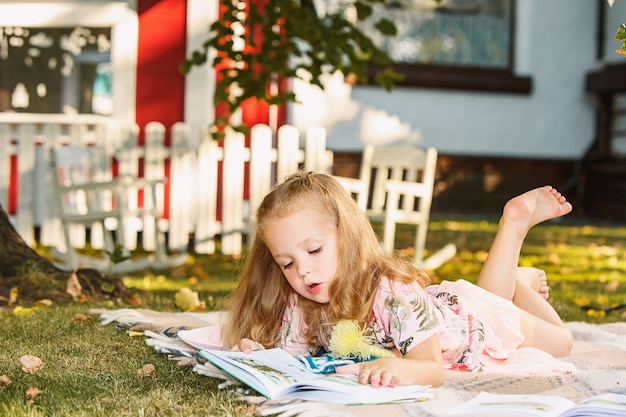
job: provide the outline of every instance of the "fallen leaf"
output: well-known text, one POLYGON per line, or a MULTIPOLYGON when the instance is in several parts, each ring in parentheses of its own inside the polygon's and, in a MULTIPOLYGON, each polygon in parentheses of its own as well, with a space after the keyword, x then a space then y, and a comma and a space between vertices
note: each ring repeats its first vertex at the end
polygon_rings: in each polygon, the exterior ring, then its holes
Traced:
POLYGON ((204 301, 200 301, 198 305, 192 307, 185 311, 192 312, 201 312, 206 311, 206 302, 204 301))
POLYGON ((153 364, 146 364, 141 368, 137 371, 137 375, 141 377, 148 377, 152 376, 155 372, 155 368, 153 364))
POLYGON ((20 361, 22 365, 22 370, 29 374, 33 374, 38 371, 44 368, 45 364, 41 360, 41 359, 35 356, 27 354, 21 357, 20 361))
POLYGON ((66 292, 72 296, 75 299, 79 298, 82 292, 82 288, 78 280, 77 276, 75 272, 73 272, 68 279, 66 283, 66 292))
POLYGON ((53 304, 52 300, 48 299, 42 299, 35 302, 35 304, 36 307, 49 307, 53 305, 53 304))
POLYGON ((10 380, 6 375, 1 375, 0 378, 0 386, 6 386, 11 385, 12 382, 10 380))
POLYGON ((549 258, 549 262, 554 265, 560 265, 561 263, 561 257, 557 254, 559 253, 551 253, 548 258, 549 258))
POLYGON ((131 306, 135 307, 139 306, 142 302, 141 298, 137 295, 135 294, 128 297, 127 301, 131 306))
POLYGON ((78 313, 71 318, 72 323, 73 322, 85 322, 90 321, 94 318, 92 316, 78 313))
POLYGON ((175 294, 174 299, 175 305, 179 308, 186 311, 194 309, 200 305, 199 296, 197 292, 193 291, 186 287, 182 288, 175 294))
POLYGON ((145 336, 144 335, 144 333, 140 331, 136 331, 128 330, 126 332, 128 336, 133 337, 145 336))
POLYGON ((17 287, 12 287, 14 288, 11 288, 8 302, 8 306, 11 307, 14 305, 17 300, 19 293, 19 292, 17 287))
POLYGON ((32 400, 33 399, 41 393, 41 392, 38 388, 30 386, 26 390, 26 397, 28 400, 32 400))
POLYGON ((23 317, 28 315, 32 313, 34 310, 33 308, 29 308, 18 306, 16 306, 13 311, 13 314, 18 317, 23 317))

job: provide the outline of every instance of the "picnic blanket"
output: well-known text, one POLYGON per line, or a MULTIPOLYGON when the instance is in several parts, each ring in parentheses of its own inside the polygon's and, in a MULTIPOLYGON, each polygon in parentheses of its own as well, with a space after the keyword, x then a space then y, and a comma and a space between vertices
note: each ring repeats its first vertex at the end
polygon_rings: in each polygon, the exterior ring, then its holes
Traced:
MULTIPOLYGON (((391 414, 395 417, 414 417, 445 416, 450 408, 471 399, 482 391, 507 394, 536 394, 561 396, 577 402, 593 395, 607 392, 626 393, 626 322, 595 324, 568 321, 567 325, 574 335, 574 346, 570 356, 561 359, 575 366, 575 371, 567 374, 537 375, 524 375, 493 372, 486 373, 445 370, 444 384, 434 389, 435 399, 417 403, 348 406, 297 400, 279 400, 269 401, 245 391, 238 389, 244 399, 257 405, 256 414, 262 416, 270 415, 307 417, 328 416, 355 416, 374 417, 391 414)), ((180 330, 198 329, 219 323, 223 316, 221 312, 191 313, 167 313, 141 309, 123 309, 119 310, 90 310, 91 314, 98 315, 103 325, 115 322, 119 326, 125 329, 143 332, 147 345, 170 358, 190 367, 199 374, 223 379, 222 388, 231 389, 237 385, 236 381, 205 362, 197 354, 197 349, 177 337, 180 330)))

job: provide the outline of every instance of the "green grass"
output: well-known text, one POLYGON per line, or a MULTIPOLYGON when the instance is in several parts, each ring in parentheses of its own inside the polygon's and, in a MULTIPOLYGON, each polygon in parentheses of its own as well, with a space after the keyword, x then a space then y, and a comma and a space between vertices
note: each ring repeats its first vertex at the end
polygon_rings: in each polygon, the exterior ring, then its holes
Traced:
POLYGON ((27 316, 17 317, 9 311, 0 312, 0 322, 4 330, 0 338, 3 352, 0 361, 0 375, 6 375, 12 384, 0 388, 0 415, 13 416, 147 416, 244 415, 248 406, 240 402, 233 401, 232 397, 216 388, 216 380, 193 373, 190 369, 179 366, 145 345, 142 337, 130 337, 112 325, 103 327, 95 320, 81 322, 71 319, 77 314, 84 314, 90 306, 73 305, 39 309, 27 316), (20 357, 26 354, 37 356, 45 363, 45 368, 30 375, 21 369, 20 357), (146 364, 153 364, 156 370, 153 376, 141 377, 136 372, 146 364), (33 386, 42 392, 33 400, 26 400, 26 388, 33 386))
MULTIPOLYGON (((113 325, 103 327, 96 321, 74 321, 75 314, 87 314, 91 307, 121 308, 129 306, 121 301, 96 304, 56 305, 38 308, 24 316, 17 315, 10 309, 0 310, 0 324, 3 330, 0 334, 0 374, 9 378, 12 384, 0 387, 0 416, 245 416, 251 412, 248 405, 217 389, 217 382, 179 366, 145 345, 142 337, 131 337, 113 325), (21 370, 20 357, 27 354, 38 356, 45 362, 46 367, 32 375, 21 370), (146 364, 153 364, 157 370, 152 377, 139 377, 136 371, 146 364), (37 387, 42 393, 32 400, 26 398, 27 387, 37 387)), ((591 304, 604 308, 626 302, 626 227, 622 225, 577 223, 574 219, 544 224, 532 230, 523 249, 521 264, 538 266, 547 270, 551 289, 551 301, 566 321, 606 322, 626 320, 626 309, 605 314, 600 311, 590 313, 582 309, 580 305, 591 304)), ((184 286, 198 292, 209 309, 221 309, 226 296, 234 287, 239 262, 222 255, 191 255, 187 264, 169 271, 161 271, 124 277, 126 283, 136 291, 142 303, 137 306, 175 312, 174 293, 184 286)), ((459 249, 456 256, 432 274, 433 282, 462 278, 475 281, 496 229, 496 221, 477 221, 470 218, 460 219, 434 218, 430 225, 427 249, 433 251, 452 241, 459 249)), ((399 250, 410 255, 411 230, 402 227, 398 232, 399 250)))
MULTIPOLYGON (((626 229, 624 225, 600 223, 581 223, 576 220, 564 220, 543 224, 531 230, 522 250, 520 265, 538 267, 546 271, 551 289, 551 301, 565 321, 605 322, 626 320, 626 309, 607 313, 602 310, 626 303, 626 229), (580 307, 590 305, 599 308, 585 310, 580 307)), ((454 242, 460 250, 454 258, 438 269, 433 276, 434 282, 443 279, 452 280, 464 278, 475 282, 497 227, 496 221, 452 221, 444 219, 435 219, 430 227, 428 246, 433 251, 448 242, 454 242)))

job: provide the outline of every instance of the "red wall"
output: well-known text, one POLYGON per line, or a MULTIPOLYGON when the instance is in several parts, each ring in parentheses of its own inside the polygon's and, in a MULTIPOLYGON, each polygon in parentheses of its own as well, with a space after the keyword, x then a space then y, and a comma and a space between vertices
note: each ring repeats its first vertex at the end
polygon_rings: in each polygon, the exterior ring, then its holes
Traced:
MULTIPOLYGON (((166 145, 170 144, 171 125, 184 120, 184 95, 185 83, 184 76, 180 73, 179 66, 185 57, 186 47, 186 0, 138 0, 137 6, 139 22, 137 68, 136 105, 136 122, 140 128, 139 145, 144 143, 144 129, 147 123, 154 121, 162 123, 166 129, 166 145)), ((165 218, 169 212, 169 187, 166 183, 165 192, 165 218)), ((166 163, 164 176, 169 177, 170 164, 166 163)), ((143 204, 143 194, 139 193, 140 204, 143 204)), ((143 176, 143 164, 138 175, 143 176)))
MULTIPOLYGON (((182 121, 184 117, 184 77, 179 70, 179 65, 185 59, 186 39, 186 0, 138 0, 139 29, 138 42, 136 108, 136 122, 142 129, 148 122, 155 121, 163 123, 168 131, 174 123, 182 121)), ((141 135, 139 144, 143 143, 143 135, 141 135)))
MULTIPOLYGON (((154 121, 162 123, 166 129, 166 144, 170 145, 170 129, 173 124, 184 120, 184 100, 185 80, 179 69, 180 63, 185 59, 186 45, 186 0, 138 0, 137 8, 139 17, 138 52, 137 61, 136 118, 136 122, 140 128, 139 145, 144 143, 144 128, 147 123, 154 121)), ((265 104, 248 99, 242 106, 242 121, 250 127, 259 123, 269 124, 269 107, 265 104)), ((165 195, 165 214, 169 213, 169 188, 166 184, 165 195)), ((284 107, 278 110, 278 125, 284 124, 285 116, 284 107)), ((169 165, 166 165, 165 175, 169 178, 169 165)), ((207 38, 209 24, 212 22, 207 22, 207 38)))

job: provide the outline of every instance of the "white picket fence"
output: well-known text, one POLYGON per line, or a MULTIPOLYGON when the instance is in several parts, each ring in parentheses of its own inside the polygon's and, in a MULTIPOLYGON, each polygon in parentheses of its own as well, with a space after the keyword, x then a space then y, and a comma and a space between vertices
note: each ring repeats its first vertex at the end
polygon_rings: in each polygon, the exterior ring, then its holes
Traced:
MULTIPOLYGON (((230 134, 221 146, 205 131, 199 140, 191 140, 187 124, 177 123, 171 127, 170 146, 165 146, 166 130, 162 124, 153 122, 145 126, 145 145, 137 146, 138 127, 126 128, 117 125, 107 118, 88 116, 0 114, 0 204, 8 211, 8 193, 17 193, 16 211, 9 214, 13 225, 27 243, 34 246, 36 238, 35 229, 40 229, 39 243, 45 246, 64 247, 60 222, 55 210, 50 163, 50 148, 67 144, 93 147, 97 152, 104 177, 112 177, 112 160, 117 161, 118 173, 137 176, 143 160, 143 177, 150 179, 164 178, 168 161, 169 210, 165 214, 166 200, 165 190, 161 188, 158 199, 163 217, 160 225, 168 231, 168 247, 175 251, 188 248, 190 235, 194 238, 194 250, 199 253, 214 253, 219 238, 222 253, 236 255, 242 252, 243 236, 251 233, 251 215, 265 194, 280 180, 299 169, 331 172, 333 154, 326 149, 326 133, 322 128, 312 127, 303 135, 293 126, 282 126, 275 133, 266 125, 255 125, 251 130, 249 147, 245 146, 243 134, 230 134), (11 165, 17 173, 17 184, 11 184, 11 165)), ((72 242, 77 248, 86 241, 81 236, 72 236, 72 242)), ((143 248, 154 248, 154 242, 143 240, 143 248)), ((130 241, 128 249, 135 249, 137 243, 130 241)), ((93 247, 100 247, 101 242, 92 242, 93 247)))

